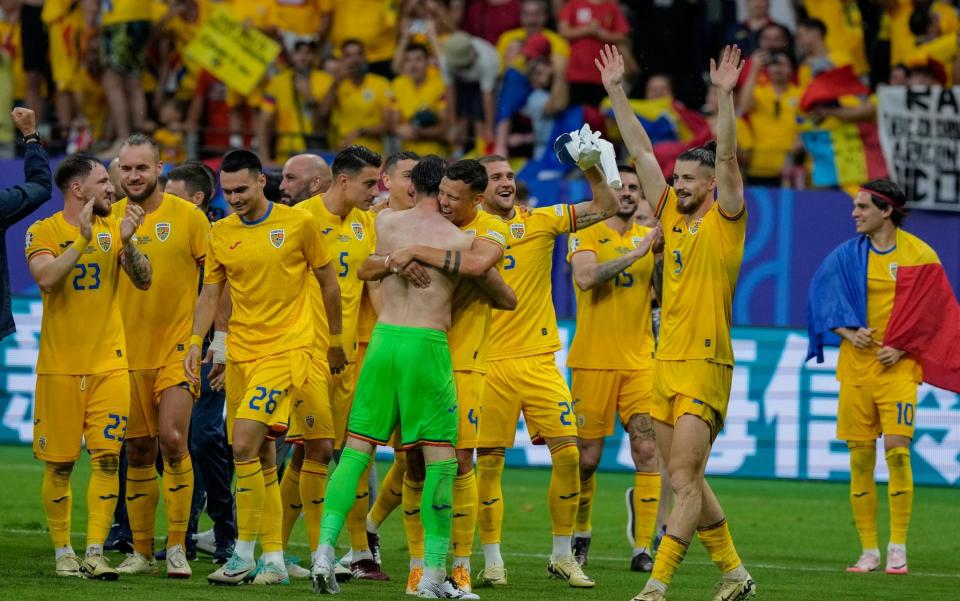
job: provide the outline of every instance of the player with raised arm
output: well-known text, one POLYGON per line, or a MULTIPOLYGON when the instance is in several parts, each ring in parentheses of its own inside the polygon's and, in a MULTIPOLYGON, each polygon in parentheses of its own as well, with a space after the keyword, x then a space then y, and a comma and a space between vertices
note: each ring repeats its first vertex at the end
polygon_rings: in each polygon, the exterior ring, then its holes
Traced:
MULTIPOLYGON (((380 155, 362 146, 350 146, 337 153, 332 165, 333 183, 326 193, 313 196, 297 204, 297 208, 308 212, 316 219, 335 263, 340 290, 343 331, 342 336, 330 336, 320 286, 313 281, 309 284, 312 301, 315 332, 314 349, 314 374, 326 371, 324 358, 331 343, 344 347, 348 363, 341 372, 328 379, 336 449, 342 446, 355 383, 356 333, 363 283, 358 276, 358 268, 375 249, 376 239, 372 214, 369 210, 378 192, 380 155)), ((281 485, 284 508, 283 542, 285 549, 302 504, 311 552, 315 551, 319 540, 320 526, 328 472, 328 466, 313 434, 292 425, 286 439, 295 444, 293 455, 281 485)), ((352 571, 356 578, 386 580, 368 547, 364 509, 359 517, 359 524, 351 531, 352 571)), ((309 577, 309 571, 296 565, 301 577, 309 577)), ((288 571, 294 564, 288 562, 288 571)))
POLYGON ((60 163, 53 178, 64 197, 64 210, 32 224, 26 234, 25 249, 29 270, 40 289, 43 306, 34 411, 33 452, 45 465, 41 495, 55 553, 57 575, 115 581, 120 576, 103 555, 103 544, 110 528, 119 492, 119 456, 128 420, 130 389, 127 354, 119 298, 121 267, 135 287, 146 291, 151 285, 152 270, 149 261, 138 249, 133 234, 145 216, 141 206, 128 206, 121 220, 110 215, 114 190, 103 164, 89 155, 70 155, 60 163), (70 477, 80 453, 83 440, 91 460, 91 475, 87 491, 87 549, 82 561, 75 556, 70 540, 72 500, 70 477))
MULTIPOLYGON (((400 267, 392 266, 381 283, 383 301, 354 400, 349 422, 347 446, 329 484, 321 534, 320 556, 312 568, 315 592, 339 593, 333 569, 334 545, 353 502, 358 480, 366 470, 376 445, 387 445, 398 422, 401 428, 401 442, 406 449, 422 447, 426 464, 421 516, 425 531, 425 573, 418 586, 418 596, 433 598, 477 598, 446 578, 446 558, 450 540, 453 483, 458 469, 455 452, 458 423, 456 391, 446 333, 451 323, 451 299, 459 276, 429 267, 421 268, 431 282, 425 287, 399 275, 400 267)), ((412 172, 417 204, 408 211, 385 210, 377 216, 377 251, 382 257, 417 243, 452 250, 446 251, 451 262, 469 248, 473 240, 442 217, 436 208, 438 190, 445 167, 439 157, 422 160, 412 172)))
POLYGON ((637 175, 629 166, 620 166, 620 174, 623 186, 619 192, 620 209, 616 215, 593 227, 570 236, 568 259, 576 288, 577 326, 567 362, 572 371, 571 392, 577 417, 580 458, 581 493, 573 542, 575 556, 581 565, 586 565, 591 536, 591 516, 595 487, 594 475, 602 455, 605 437, 613 433, 617 414, 629 436, 631 453, 636 469, 632 491, 627 494, 633 518, 629 527, 634 549, 631 570, 649 572, 653 566, 651 540, 656 522, 661 483, 651 416, 654 338, 651 308, 654 259, 651 247, 662 238, 658 227, 651 228, 638 225, 635 216, 642 196, 637 175))
POLYGON ((128 349, 130 376, 130 408, 126 439, 127 462, 126 499, 135 550, 116 568, 121 574, 157 573, 154 556, 155 516, 158 499, 156 460, 159 446, 163 459, 163 495, 167 518, 166 575, 172 578, 188 578, 193 573, 186 557, 186 535, 195 477, 188 445, 191 411, 200 389, 192 386, 183 375, 182 361, 188 347, 202 263, 205 257, 210 226, 205 214, 191 202, 163 192, 157 184, 163 165, 156 142, 143 134, 134 134, 120 147, 119 164, 121 183, 127 197, 113 205, 113 213, 120 217, 130 205, 142 208, 146 217, 137 232, 136 244, 142 253, 150 257, 155 271, 151 289, 144 291, 127 282, 121 282, 120 303, 128 349))
POLYGON ((733 298, 744 249, 746 213, 741 176, 736 157, 736 131, 733 92, 743 66, 738 47, 726 46, 719 62, 710 59, 710 78, 718 93, 717 144, 686 150, 676 161, 673 187, 668 186, 655 158, 650 140, 632 110, 623 88, 623 58, 615 47, 606 46, 596 63, 614 108, 617 124, 636 165, 643 190, 663 228, 665 259, 660 337, 656 353, 652 412, 657 446, 667 465, 676 500, 653 567, 653 574, 635 601, 666 599, 666 591, 695 534, 699 535, 710 556, 724 574, 713 601, 732 601, 755 596, 755 585, 736 552, 723 510, 705 479, 704 472, 713 442, 723 426, 729 400, 734 362, 730 333, 733 298))
POLYGON ((614 215, 620 203, 607 183, 607 177, 596 165, 597 158, 582 165, 594 199, 576 204, 560 204, 530 210, 515 206, 516 192, 515 174, 506 158, 492 154, 480 160, 487 170, 488 184, 483 202, 484 210, 507 221, 508 234, 502 271, 505 282, 515 291, 519 305, 515 312, 494 311, 478 441, 478 524, 486 565, 477 580, 500 587, 508 582, 500 547, 504 502, 501 482, 506 448, 513 446, 519 414, 522 410, 532 440, 549 445, 553 468, 547 498, 552 522, 553 546, 547 572, 575 587, 592 588, 595 582, 584 574, 572 555, 571 542, 580 494, 579 460, 576 420, 569 389, 555 362, 554 353, 561 348, 551 290, 551 266, 556 237, 586 228, 614 215))
MULTIPOLYGON (((211 583, 233 585, 249 580, 266 585, 289 582, 282 552, 282 505, 277 483, 275 446, 269 435, 286 431, 291 410, 303 429, 323 448, 323 458, 328 462, 333 450, 333 420, 329 403, 326 374, 316 373, 317 360, 313 358, 315 334, 308 277, 318 278, 331 336, 342 336, 340 294, 336 273, 318 221, 306 212, 269 202, 262 193, 266 181, 259 158, 249 151, 239 150, 226 154, 221 165, 221 188, 235 214, 215 222, 211 232, 203 288, 196 308, 190 347, 183 364, 189 381, 197 383, 202 340, 213 322, 224 286, 230 285, 232 310, 228 328, 226 382, 228 436, 232 445, 237 478, 236 494, 238 537, 231 560, 207 577, 211 583), (252 557, 258 535, 263 549, 262 564, 259 568, 252 557)), ((332 344, 327 353, 328 370, 337 374, 347 362, 342 346, 332 344)))

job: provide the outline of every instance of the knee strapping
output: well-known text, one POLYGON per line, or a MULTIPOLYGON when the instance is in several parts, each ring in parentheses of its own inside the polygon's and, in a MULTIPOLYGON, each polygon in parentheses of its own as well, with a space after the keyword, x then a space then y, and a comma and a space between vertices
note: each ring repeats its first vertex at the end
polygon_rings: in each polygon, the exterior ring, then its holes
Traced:
POLYGON ((106 475, 110 476, 114 476, 118 474, 120 461, 119 455, 113 451, 92 451, 90 455, 91 463, 94 470, 100 471, 106 475))
POLYGON ((860 476, 874 473, 876 458, 876 448, 874 442, 848 442, 848 446, 850 453, 850 459, 851 473, 860 476))

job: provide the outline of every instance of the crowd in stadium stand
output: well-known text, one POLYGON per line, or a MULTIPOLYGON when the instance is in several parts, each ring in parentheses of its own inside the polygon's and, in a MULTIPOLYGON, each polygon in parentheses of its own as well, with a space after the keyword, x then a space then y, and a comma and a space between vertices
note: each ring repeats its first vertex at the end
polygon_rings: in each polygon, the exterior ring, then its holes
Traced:
POLYGON ((0 88, 11 91, 0 99, 36 110, 45 136, 55 151, 89 150, 105 158, 115 157, 120 141, 136 130, 151 133, 163 146, 167 163, 218 155, 232 147, 251 147, 272 166, 301 151, 329 151, 355 142, 379 151, 404 149, 450 157, 494 152, 526 161, 521 180, 565 175, 550 150, 556 134, 586 122, 617 138, 594 60, 604 44, 615 44, 628 59, 629 92, 657 148, 658 158, 667 173, 680 150, 710 139, 715 102, 703 77, 709 60, 726 43, 737 43, 748 57, 738 94, 739 146, 749 183, 801 187, 809 183, 809 164, 800 135, 803 130, 875 121, 875 88, 879 84, 951 85, 958 60, 957 0, 577 0, 110 0, 0 0, 0 88), (185 49, 207 17, 219 8, 282 43, 283 51, 253 93, 241 95, 186 57, 185 49))

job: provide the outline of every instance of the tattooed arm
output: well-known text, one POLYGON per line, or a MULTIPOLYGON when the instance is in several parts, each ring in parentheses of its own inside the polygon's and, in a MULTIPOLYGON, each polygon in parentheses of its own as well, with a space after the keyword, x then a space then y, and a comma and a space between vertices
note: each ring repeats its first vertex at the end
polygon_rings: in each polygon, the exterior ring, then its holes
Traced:
POLYGON ((123 253, 120 258, 121 265, 134 286, 141 290, 146 290, 150 288, 152 276, 152 267, 147 257, 141 253, 132 240, 124 242, 123 253))
POLYGON ((641 241, 638 246, 620 257, 600 263, 595 252, 576 252, 570 259, 575 284, 582 290, 590 290, 611 280, 638 260, 647 255, 651 248, 659 239, 662 234, 659 226, 650 231, 641 241))
POLYGON ((574 231, 582 229, 615 215, 619 207, 619 202, 613 190, 607 185, 605 176, 597 165, 584 172, 590 186, 593 199, 589 201, 578 203, 572 207, 575 218, 574 231))

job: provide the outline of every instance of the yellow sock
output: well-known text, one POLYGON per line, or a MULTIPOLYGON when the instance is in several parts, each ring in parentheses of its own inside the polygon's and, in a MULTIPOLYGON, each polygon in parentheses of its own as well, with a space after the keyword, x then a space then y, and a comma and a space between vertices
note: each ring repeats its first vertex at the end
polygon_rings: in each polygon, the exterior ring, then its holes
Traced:
POLYGON ((866 442, 849 442, 851 471, 850 498, 854 519, 863 550, 878 549, 877 520, 877 505, 876 486, 874 476, 876 457, 876 447, 873 441, 866 442))
POLYGON ((733 542, 726 519, 717 524, 697 531, 702 543, 707 550, 711 559, 720 570, 725 574, 739 567, 742 563, 733 542))
POLYGON ((87 492, 88 519, 87 532, 87 545, 102 545, 106 538, 112 524, 114 512, 119 493, 119 456, 116 452, 108 451, 99 451, 91 453, 91 475, 87 492))
POLYGON ((280 485, 280 493, 283 510, 282 520, 281 539, 284 549, 288 547, 290 536, 303 507, 301 499, 301 471, 291 461, 285 469, 280 485))
POLYGON ((578 509, 580 490, 579 467, 579 451, 575 441, 561 443, 550 449, 553 467, 548 493, 548 506, 551 516, 553 536, 570 536, 573 532, 574 521, 578 509))
POLYGON ((366 518, 369 508, 369 465, 361 476, 357 487, 356 498, 347 519, 347 526, 353 551, 368 551, 369 547, 367 539, 366 522, 366 518))
POLYGON ((42 496, 45 515, 53 544, 55 548, 59 548, 71 545, 70 536, 72 501, 70 478, 72 471, 72 466, 68 468, 59 468, 52 464, 46 463, 42 484, 42 496))
POLYGON ((593 497, 595 492, 596 480, 595 474, 591 474, 590 477, 580 482, 581 487, 576 518, 575 531, 585 533, 592 531, 592 525, 591 521, 593 497))
POLYGON ((658 549, 651 577, 666 585, 670 584, 673 576, 683 560, 688 548, 689 544, 669 534, 664 536, 658 549))
POLYGON ((276 465, 263 470, 264 486, 264 501, 260 520, 259 533, 260 542, 264 553, 275 552, 281 552, 283 549, 281 531, 282 533, 282 518, 283 508, 279 488, 276 465))
POLYGON ((412 481, 405 475, 403 480, 402 503, 404 514, 404 528, 406 533, 409 555, 410 559, 417 559, 422 560, 424 556, 424 531, 420 516, 420 510, 424 481, 412 481))
POLYGON ((914 490, 909 447, 896 447, 886 452, 886 457, 889 473, 888 493, 890 512, 890 543, 894 544, 905 545, 907 541, 907 533, 911 515, 914 490))
POLYGON ((504 503, 502 489, 502 475, 504 468, 504 453, 501 449, 492 453, 478 454, 477 463, 478 513, 478 525, 481 544, 497 544, 501 542, 501 533, 504 511, 504 503))
POLYGON ((403 479, 406 469, 405 453, 400 452, 395 454, 393 463, 380 485, 380 492, 368 515, 368 519, 378 527, 382 524, 393 511, 402 504, 402 497, 403 479))
POLYGON ((472 547, 476 529, 478 497, 476 477, 472 470, 465 474, 457 476, 454 482, 453 497, 452 543, 455 557, 465 557, 469 558, 472 554, 472 547))
POLYGON ((302 502, 310 551, 315 550, 319 544, 320 532, 328 474, 328 465, 310 460, 304 460, 299 483, 299 497, 302 502))
POLYGON ((163 495, 167 513, 168 527, 167 549, 180 544, 185 547, 186 537, 194 486, 194 474, 191 457, 188 452, 180 457, 170 459, 164 458, 163 495))
POLYGON ((660 498, 661 476, 659 472, 636 472, 634 481, 633 502, 633 508, 635 519, 634 528, 635 548, 650 548, 657 520, 657 515, 660 498))
POLYGON ((156 466, 151 464, 147 466, 128 466, 126 482, 126 503, 128 516, 133 538, 134 550, 148 558, 153 557, 155 533, 155 516, 159 496, 156 466))
POLYGON ((235 461, 236 481, 236 492, 235 496, 237 517, 238 541, 256 541, 260 528, 261 516, 264 508, 265 498, 265 478, 259 457, 248 461, 235 461))

